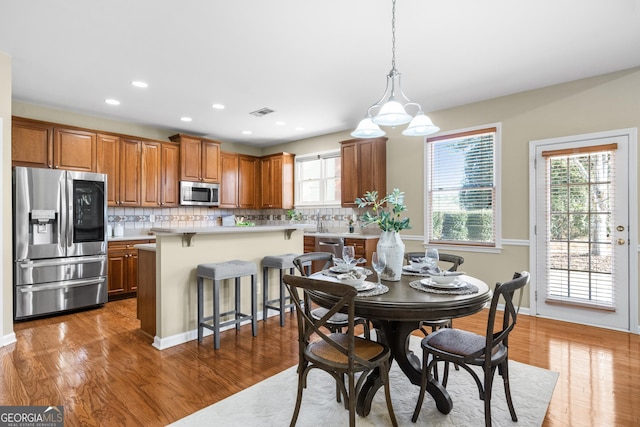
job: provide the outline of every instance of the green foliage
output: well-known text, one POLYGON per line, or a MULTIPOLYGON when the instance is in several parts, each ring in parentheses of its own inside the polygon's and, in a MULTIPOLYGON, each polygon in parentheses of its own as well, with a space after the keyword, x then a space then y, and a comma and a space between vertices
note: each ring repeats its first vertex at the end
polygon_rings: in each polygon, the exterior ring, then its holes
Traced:
POLYGON ((433 231, 433 240, 439 241, 488 242, 492 240, 493 226, 492 212, 482 211, 474 211, 468 212, 464 211, 448 212, 439 211, 433 213, 432 223, 433 231))
POLYGON ((442 240, 463 241, 468 241, 468 236, 466 225, 467 214, 463 212, 453 214, 451 213, 445 213, 443 219, 442 240))
POLYGON ((382 231, 394 231, 398 232, 404 229, 411 229, 408 217, 401 218, 401 213, 407 210, 404 201, 404 193, 398 189, 394 189, 391 193, 378 201, 378 191, 367 191, 362 198, 356 198, 355 202, 359 208, 371 207, 371 211, 367 211, 362 215, 361 219, 364 226, 374 223, 378 224, 382 231), (387 205, 386 210, 383 205, 387 205))

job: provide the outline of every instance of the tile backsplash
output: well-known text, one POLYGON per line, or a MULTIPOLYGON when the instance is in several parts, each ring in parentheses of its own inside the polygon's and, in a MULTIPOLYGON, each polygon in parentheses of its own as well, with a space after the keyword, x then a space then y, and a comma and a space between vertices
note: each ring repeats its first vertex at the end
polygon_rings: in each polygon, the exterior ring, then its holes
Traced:
MULTIPOLYGON (((135 208, 109 207, 107 212, 108 222, 113 225, 120 223, 124 225, 125 234, 142 234, 154 227, 212 227, 221 225, 222 216, 234 215, 244 217, 244 220, 254 222, 259 225, 272 224, 285 224, 290 222, 287 216, 287 209, 268 209, 262 210, 240 209, 219 209, 203 207, 185 207, 171 208, 135 208)), ((358 212, 351 208, 312 208, 310 209, 296 209, 302 216, 301 223, 317 224, 318 218, 329 231, 346 231, 350 220, 358 212)), ((356 220, 356 228, 360 225, 356 220)))

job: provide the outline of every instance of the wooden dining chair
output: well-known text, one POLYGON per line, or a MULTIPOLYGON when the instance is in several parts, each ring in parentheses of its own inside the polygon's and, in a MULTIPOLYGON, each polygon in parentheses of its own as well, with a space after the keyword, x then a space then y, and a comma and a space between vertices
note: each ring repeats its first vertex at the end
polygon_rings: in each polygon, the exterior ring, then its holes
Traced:
MULTIPOLYGON (((464 263, 464 257, 452 254, 444 253, 439 252, 439 261, 448 263, 452 264, 448 266, 448 271, 456 271, 460 265, 464 263)), ((425 252, 405 252, 405 259, 408 265, 411 259, 416 258, 425 258, 425 252)))
MULTIPOLYGON (((427 327, 431 328, 431 333, 441 328, 448 327, 448 328, 452 327, 452 319, 441 319, 439 320, 427 321, 421 322, 421 330, 425 336, 429 333, 423 327, 427 327)), ((439 253, 439 261, 446 262, 452 264, 448 267, 448 271, 456 271, 460 265, 464 263, 464 258, 461 256, 445 253, 439 253)), ((408 265, 411 259, 416 258, 425 258, 425 252, 406 252, 404 257, 408 265)), ((446 384, 446 377, 445 375, 444 383, 446 384)))
MULTIPOLYGON (((332 266, 333 262, 333 254, 325 252, 310 252, 297 256, 293 261, 294 265, 299 272, 305 277, 310 275, 312 271, 312 266, 314 262, 325 262, 321 270, 325 270, 332 266)), ((342 329, 347 327, 347 316, 343 313, 336 313, 327 320, 327 327, 332 332, 342 332, 342 329)), ((305 306, 309 308, 311 317, 318 319, 324 316, 328 310, 322 307, 312 308, 312 304, 309 300, 305 306)), ((370 339, 370 328, 369 323, 366 319, 359 317, 355 317, 354 321, 355 325, 362 325, 364 329, 364 337, 370 339)))
POLYGON ((284 281, 290 293, 291 298, 297 309, 299 351, 298 376, 298 383, 296 403, 290 426, 295 426, 301 407, 303 391, 308 385, 307 380, 310 371, 315 368, 325 371, 333 377, 344 399, 344 405, 349 411, 349 427, 355 427, 356 404, 358 393, 370 373, 375 369, 379 371, 384 387, 387 406, 392 426, 397 426, 390 394, 389 375, 391 352, 389 346, 354 335, 355 309, 354 299, 358 293, 354 287, 340 283, 298 276, 286 275, 284 281), (314 291, 330 295, 336 299, 335 304, 327 308, 326 314, 319 319, 310 316, 301 305, 301 301, 309 301, 308 293, 314 291), (346 313, 347 317, 346 333, 330 332, 327 323, 330 318, 337 313, 346 313), (361 374, 356 378, 357 373, 361 374))
POLYGON ((445 362, 445 372, 449 361, 461 367, 471 374, 478 388, 480 395, 480 399, 484 401, 485 427, 491 427, 491 400, 493 379, 496 368, 503 379, 507 403, 513 422, 518 421, 511 397, 508 373, 508 340, 509 334, 515 327, 521 299, 514 305, 513 295, 518 289, 522 293, 524 288, 529 282, 529 272, 514 273, 513 280, 500 284, 496 284, 490 307, 485 336, 453 328, 446 328, 440 329, 424 338, 420 343, 423 351, 422 360, 422 375, 420 392, 412 420, 416 422, 423 402, 426 386, 438 362, 445 362), (498 304, 502 298, 504 306, 502 329, 494 331, 498 309, 498 304), (483 382, 472 368, 472 366, 481 366, 483 371, 483 382))

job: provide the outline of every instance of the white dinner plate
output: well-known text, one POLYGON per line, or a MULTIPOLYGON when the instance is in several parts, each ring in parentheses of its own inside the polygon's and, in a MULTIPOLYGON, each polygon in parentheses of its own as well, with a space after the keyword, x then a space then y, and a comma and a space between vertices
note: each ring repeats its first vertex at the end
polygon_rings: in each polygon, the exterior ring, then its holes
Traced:
POLYGON ((372 282, 364 281, 363 283, 355 287, 357 291, 361 292, 364 291, 368 291, 376 288, 377 284, 372 282))
POLYGON ((420 283, 424 285, 436 288, 445 289, 456 289, 461 288, 467 285, 466 282, 456 280, 450 283, 437 283, 433 281, 430 278, 420 279, 420 283))
MULTIPOLYGON (((331 266, 329 269, 331 272, 336 273, 347 273, 352 270, 342 270, 335 266, 331 266)), ((355 267, 354 271, 355 270, 360 271, 364 270, 360 267, 355 267)))

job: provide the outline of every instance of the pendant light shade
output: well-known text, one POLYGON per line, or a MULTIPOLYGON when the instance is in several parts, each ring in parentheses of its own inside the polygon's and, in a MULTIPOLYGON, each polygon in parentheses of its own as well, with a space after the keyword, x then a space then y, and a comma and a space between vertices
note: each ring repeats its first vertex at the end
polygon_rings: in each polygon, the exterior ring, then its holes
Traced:
POLYGON ((430 118, 423 113, 425 112, 419 111, 416 115, 411 121, 408 127, 402 133, 403 135, 408 136, 424 136, 432 134, 437 132, 441 129, 439 127, 434 125, 430 118))
POLYGON ((439 131, 439 127, 435 126, 429 117, 424 114, 420 105, 410 100, 402 91, 400 81, 400 74, 395 67, 395 12, 396 0, 392 1, 392 68, 387 77, 387 85, 384 95, 368 109, 366 118, 361 121, 355 131, 350 134, 355 137, 362 138, 373 137, 373 133, 378 132, 374 136, 381 136, 386 133, 377 126, 396 126, 411 123, 402 133, 408 136, 425 136, 439 131), (416 113, 415 118, 407 112, 407 108, 413 108, 416 113))
POLYGON ((373 138, 383 136, 386 134, 378 125, 373 122, 371 117, 369 116, 360 121, 357 128, 350 134, 354 137, 359 138, 373 138))

